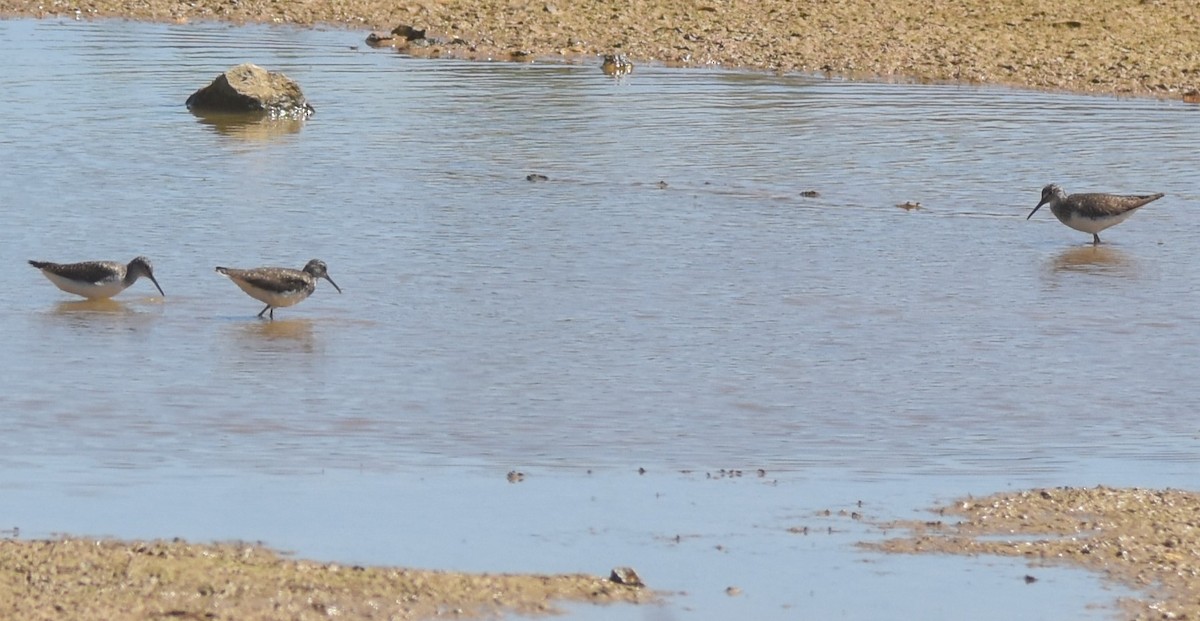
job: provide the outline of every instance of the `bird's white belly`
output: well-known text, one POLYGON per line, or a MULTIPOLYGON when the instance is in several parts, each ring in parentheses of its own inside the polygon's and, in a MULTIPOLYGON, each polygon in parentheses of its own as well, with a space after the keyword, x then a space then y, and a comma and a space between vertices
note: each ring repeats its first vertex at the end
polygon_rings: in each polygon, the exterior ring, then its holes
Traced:
POLYGON ((307 298, 310 292, 302 289, 284 293, 273 292, 258 288, 251 285, 240 280, 234 279, 234 282, 245 292, 252 297, 275 308, 286 307, 297 304, 307 298))
POLYGON ((111 280, 96 284, 68 279, 45 270, 41 270, 43 274, 60 289, 69 293, 91 299, 107 299, 113 297, 127 288, 123 280, 111 280))
POLYGON ((1133 211, 1126 211, 1125 213, 1099 218, 1087 218, 1079 215, 1073 212, 1061 215, 1055 214, 1062 223, 1078 231, 1082 231, 1086 233, 1096 234, 1111 226, 1115 226, 1125 221, 1126 218, 1133 215, 1133 211))

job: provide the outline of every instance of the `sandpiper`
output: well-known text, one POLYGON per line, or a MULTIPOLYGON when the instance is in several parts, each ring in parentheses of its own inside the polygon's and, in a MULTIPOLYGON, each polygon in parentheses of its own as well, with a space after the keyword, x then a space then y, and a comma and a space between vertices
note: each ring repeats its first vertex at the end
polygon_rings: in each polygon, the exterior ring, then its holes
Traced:
POLYGON ((29 264, 42 271, 43 275, 63 291, 90 299, 109 299, 129 287, 142 276, 148 277, 163 296, 165 296, 153 273, 153 267, 149 259, 139 255, 126 265, 111 261, 92 261, 66 264, 29 260, 29 264))
POLYGON ((629 61, 625 55, 621 54, 605 54, 601 67, 603 72, 607 75, 614 76, 626 75, 632 72, 634 67, 633 63, 629 61))
POLYGON ((215 267, 216 271, 227 276, 245 292, 252 297, 267 304, 257 316, 261 318, 267 312, 272 320, 274 308, 294 305, 304 300, 314 292, 318 278, 325 278, 341 293, 340 287, 328 276, 326 263, 317 259, 312 259, 300 270, 275 267, 266 267, 250 269, 238 269, 222 267, 215 267))
POLYGON ((1057 184, 1049 184, 1043 188, 1040 201, 1027 217, 1027 221, 1042 205, 1048 204, 1054 215, 1064 224, 1073 229, 1093 234, 1094 244, 1100 244, 1099 232, 1122 222, 1130 216, 1137 209, 1164 196, 1162 193, 1146 195, 1118 195, 1102 193, 1085 193, 1068 195, 1057 184))

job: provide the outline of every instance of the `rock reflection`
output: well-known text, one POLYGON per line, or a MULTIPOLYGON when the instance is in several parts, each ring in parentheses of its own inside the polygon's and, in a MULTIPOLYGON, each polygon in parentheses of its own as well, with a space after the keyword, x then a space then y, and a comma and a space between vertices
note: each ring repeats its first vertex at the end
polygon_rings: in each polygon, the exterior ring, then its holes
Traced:
POLYGON ((1087 244, 1089 245, 1072 247, 1054 256, 1051 263, 1052 271, 1056 273, 1071 272, 1125 276, 1131 276, 1135 274, 1135 266, 1133 261, 1127 254, 1109 246, 1087 244))
POLYGON ((198 122, 215 130, 217 133, 250 142, 265 142, 279 137, 297 133, 301 130, 304 124, 304 119, 284 118, 272 118, 268 115, 261 114, 241 115, 217 114, 203 114, 193 112, 198 122))

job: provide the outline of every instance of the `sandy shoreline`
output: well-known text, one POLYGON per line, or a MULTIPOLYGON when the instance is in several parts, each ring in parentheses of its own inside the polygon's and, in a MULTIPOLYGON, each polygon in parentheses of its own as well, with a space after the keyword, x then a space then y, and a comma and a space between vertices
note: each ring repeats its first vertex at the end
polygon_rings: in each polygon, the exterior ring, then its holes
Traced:
POLYGON ((650 590, 588 575, 477 574, 345 565, 289 559, 258 545, 237 543, 193 544, 181 541, 124 542, 104 539, 69 538, 54 540, 0 540, 0 609, 10 619, 139 620, 160 618, 266 620, 368 619, 415 620, 449 615, 457 619, 494 618, 507 611, 531 616, 555 614, 563 602, 614 603, 649 603, 658 597, 650 590))
MULTIPOLYGON (((1179 98, 1200 85, 1200 4, 1173 0, 1123 0, 1101 3, 1079 0, 958 1, 931 9, 911 3, 861 0, 802 2, 782 0, 672 3, 643 0, 592 3, 430 0, 424 2, 219 0, 55 0, 43 3, 0 0, 0 16, 125 18, 173 22, 208 20, 341 26, 362 33, 388 31, 400 24, 423 30, 442 43, 408 47, 415 55, 481 59, 576 58, 620 51, 634 61, 788 72, 817 72, 858 78, 983 83, 1079 92, 1179 98)), ((174 590, 189 597, 161 603, 171 616, 229 611, 236 605, 296 606, 297 615, 328 612, 311 607, 312 595, 329 593, 327 601, 339 601, 348 618, 371 618, 373 600, 399 592, 418 592, 432 607, 404 612, 420 619, 447 605, 491 613, 499 578, 434 572, 351 568, 286 561, 258 548, 189 545, 181 543, 82 543, 15 542, 0 547, 0 564, 28 569, 0 595, 0 608, 51 618, 59 605, 96 606, 93 618, 120 619, 119 613, 141 605, 147 593, 165 594, 163 575, 181 579, 174 590), (144 581, 123 583, 133 562, 145 563, 144 581), (63 569, 85 567, 88 584, 63 569), (218 570, 231 572, 221 583, 214 578, 218 570), (296 590, 279 590, 279 579, 296 590)), ((1142 602, 1129 614, 1146 619, 1162 612, 1196 616, 1200 600, 1193 516, 1200 514, 1200 497, 1187 493, 1097 489, 1001 495, 948 508, 961 524, 906 524, 914 536, 891 544, 889 551, 1004 554, 1074 563, 1140 587, 1161 585, 1161 602, 1142 602), (977 540, 976 534, 993 535, 998 532, 1037 532, 1056 536, 1037 546, 977 540), (1128 521, 1130 505, 1141 511, 1128 521)), ((647 593, 611 585, 597 577, 506 576, 504 608, 535 612, 562 598, 578 601, 647 601, 647 593)), ((251 608, 238 618, 272 618, 278 608, 251 608)))
MULTIPOLYGON (((181 541, 126 542, 102 539, 66 538, 55 540, 0 539, 0 608, 19 618, 55 618, 69 610, 71 619, 116 621, 152 618, 323 619, 333 616, 349 619, 427 619, 452 611, 455 618, 495 618, 507 611, 530 615, 554 614, 562 602, 646 604, 656 602, 661 595, 641 586, 635 575, 615 572, 621 579, 582 575, 477 574, 293 560, 253 543, 193 544, 181 541)), ((1038 566, 1065 565, 1086 568, 1141 592, 1137 599, 1121 599, 1120 616, 1136 621, 1165 618, 1186 619, 1200 615, 1200 587, 1195 568, 1200 566, 1200 536, 1193 525, 1200 510, 1200 492, 1099 487, 1091 488, 1049 488, 964 498, 937 509, 935 519, 877 523, 884 533, 904 532, 902 537, 858 544, 865 549, 888 553, 1020 556, 1030 562, 1026 583, 1038 582, 1038 566)))
MULTIPOLYGON (((901 521, 880 525, 887 531, 899 529, 908 533, 905 537, 861 545, 865 548, 892 553, 986 555, 1025 557, 1033 568, 1040 564, 1082 567, 1098 573, 1113 581, 1141 591, 1144 595, 1120 602, 1122 617, 1136 621, 1156 619, 1194 619, 1200 616, 1200 579, 1196 578, 1200 561, 1200 535, 1194 525, 1200 512, 1200 493, 1186 491, 1099 487, 1091 488, 1055 488, 1000 493, 980 498, 965 498, 937 510, 940 519, 928 521, 901 521)), ((1026 582, 1038 580, 1030 574, 1026 582)))
POLYGON ((792 72, 818 72, 858 78, 985 83, 1102 94, 1126 94, 1177 98, 1200 86, 1200 4, 1176 0, 1124 0, 1096 3, 1086 0, 1028 0, 1000 3, 975 0, 941 3, 935 8, 899 1, 843 0, 796 2, 789 0, 682 1, 644 0, 571 3, 554 0, 515 3, 508 0, 340 1, 204 0, 182 2, 171 0, 0 0, 0 16, 116 17, 164 21, 218 20, 306 25, 333 24, 368 32, 388 32, 400 24, 423 30, 440 44, 410 48, 416 55, 503 60, 542 57, 583 57, 619 51, 634 61, 792 72))

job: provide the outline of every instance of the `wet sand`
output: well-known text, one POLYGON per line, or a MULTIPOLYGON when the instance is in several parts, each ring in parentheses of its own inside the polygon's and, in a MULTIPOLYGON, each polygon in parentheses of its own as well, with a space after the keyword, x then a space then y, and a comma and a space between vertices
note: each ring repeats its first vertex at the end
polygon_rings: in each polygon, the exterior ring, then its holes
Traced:
POLYGON ((895 553, 987 554, 1028 558, 1033 563, 1072 565, 1099 572, 1113 581, 1148 593, 1148 598, 1121 602, 1126 618, 1142 621, 1153 619, 1194 619, 1200 617, 1200 502, 1200 493, 1172 490, 1122 489, 1099 487, 1087 489, 1069 488, 1043 489, 964 499, 937 510, 941 517, 926 522, 908 521, 886 523, 883 528, 907 530, 907 536, 878 543, 862 544, 866 548, 895 553))
POLYGON ((492 618, 505 610, 529 614, 553 614, 556 602, 641 603, 655 599, 651 591, 585 575, 551 575, 473 574, 352 566, 285 559, 270 550, 251 544, 195 545, 180 541, 132 542, 80 539, 25 541, 8 539, 0 542, 0 610, 13 619, 137 620, 154 618, 267 620, 284 619, 424 619, 449 614, 457 618, 492 618))
POLYGON ((729 2, 641 0, 574 3, 555 0, 512 2, 505 0, 461 0, 300 2, 201 0, 186 3, 169 0, 0 0, 0 14, 25 16, 112 17, 167 21, 214 20, 299 24, 338 24, 363 31, 387 32, 401 24, 426 33, 425 40, 398 42, 415 55, 500 60, 548 58, 584 60, 606 53, 625 53, 634 63, 658 62, 676 65, 810 72, 873 79, 990 83, 1079 92, 1179 97, 1200 85, 1200 4, 1183 0, 1126 0, 1098 3, 1087 0, 958 1, 935 6, 900 1, 832 0, 799 3, 788 0, 736 0, 729 2))

